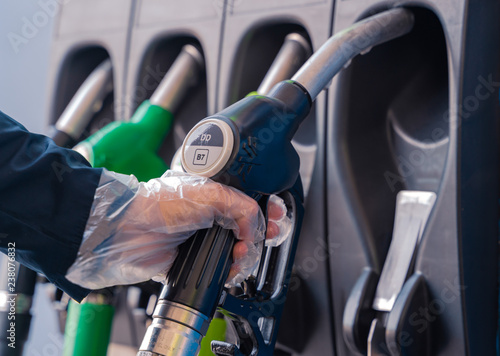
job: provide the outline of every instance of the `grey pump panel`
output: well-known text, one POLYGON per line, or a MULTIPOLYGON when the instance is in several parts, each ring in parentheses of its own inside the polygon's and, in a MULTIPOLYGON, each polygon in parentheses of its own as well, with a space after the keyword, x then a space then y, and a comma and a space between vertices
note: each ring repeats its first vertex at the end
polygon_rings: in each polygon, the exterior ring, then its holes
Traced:
MULTIPOLYGON (((197 47, 205 58, 205 74, 200 84, 180 106, 172 131, 159 152, 169 161, 191 128, 202 118, 211 115, 257 88, 288 34, 299 33, 315 51, 332 35, 345 29, 362 19, 393 7, 408 7, 415 16, 415 26, 409 34, 363 52, 330 83, 323 83, 314 90, 320 93, 314 108, 295 136, 294 143, 301 158, 301 175, 308 190, 303 224, 292 280, 277 343, 278 352, 287 355, 428 355, 451 356, 495 354, 495 332, 497 323, 498 137, 498 92, 500 53, 500 3, 495 0, 414 0, 288 1, 209 1, 191 0, 183 2, 123 1, 94 2, 89 7, 81 0, 73 0, 62 5, 54 34, 51 63, 48 70, 50 121, 55 122, 86 77, 104 60, 112 65, 113 91, 103 99, 103 105, 90 124, 89 133, 112 120, 127 120, 138 105, 150 96, 185 44, 197 47), (397 199, 413 190, 420 197, 407 211, 397 199), (110 15, 106 5, 118 9, 110 15)), ((128 312, 117 312, 112 340, 136 348, 144 335, 148 306, 136 302, 133 319, 128 312)))

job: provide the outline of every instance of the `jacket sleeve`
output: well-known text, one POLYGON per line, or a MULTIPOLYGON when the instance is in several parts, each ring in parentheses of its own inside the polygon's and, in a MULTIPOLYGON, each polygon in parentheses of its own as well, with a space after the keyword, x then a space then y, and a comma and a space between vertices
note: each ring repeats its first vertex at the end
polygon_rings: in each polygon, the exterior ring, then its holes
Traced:
POLYGON ((82 238, 102 170, 91 168, 86 160, 76 152, 56 146, 53 141, 46 137, 28 132, 24 127, 0 111, 0 250, 6 254, 8 243, 15 243, 16 260, 36 271, 42 273, 54 284, 78 301, 84 298, 90 291, 68 281, 65 276, 67 270, 75 260, 82 238))

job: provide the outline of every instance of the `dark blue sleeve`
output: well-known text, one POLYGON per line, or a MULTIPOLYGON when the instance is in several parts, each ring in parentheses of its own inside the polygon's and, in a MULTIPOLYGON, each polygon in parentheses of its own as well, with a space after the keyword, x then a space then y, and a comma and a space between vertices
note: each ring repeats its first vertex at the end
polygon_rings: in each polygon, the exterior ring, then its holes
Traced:
POLYGON ((15 243, 16 253, 16 260, 36 271, 44 274, 47 278, 77 301, 83 299, 89 291, 70 282, 65 277, 66 271, 75 260, 80 244, 102 170, 91 168, 86 160, 76 152, 56 146, 53 141, 46 137, 28 132, 24 127, 0 111, 0 251, 6 253, 9 242, 15 243))

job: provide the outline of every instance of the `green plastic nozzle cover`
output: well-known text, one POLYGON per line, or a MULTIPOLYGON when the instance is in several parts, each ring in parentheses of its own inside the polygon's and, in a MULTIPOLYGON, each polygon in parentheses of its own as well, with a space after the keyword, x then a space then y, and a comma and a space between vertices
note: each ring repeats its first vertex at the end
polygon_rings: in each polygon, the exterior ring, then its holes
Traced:
POLYGON ((159 177, 170 167, 156 154, 163 140, 170 130, 173 123, 173 114, 169 111, 146 100, 137 109, 129 122, 112 122, 86 139, 81 144, 91 151, 90 162, 93 167, 104 167, 109 170, 124 174, 133 174, 141 181, 146 181, 150 179, 159 177))
POLYGON ((69 303, 68 317, 65 330, 65 339, 63 356, 106 356, 108 344, 110 339, 111 328, 114 312, 114 306, 103 304, 85 303, 79 304, 73 301, 69 303), (93 327, 88 327, 90 323, 93 327))

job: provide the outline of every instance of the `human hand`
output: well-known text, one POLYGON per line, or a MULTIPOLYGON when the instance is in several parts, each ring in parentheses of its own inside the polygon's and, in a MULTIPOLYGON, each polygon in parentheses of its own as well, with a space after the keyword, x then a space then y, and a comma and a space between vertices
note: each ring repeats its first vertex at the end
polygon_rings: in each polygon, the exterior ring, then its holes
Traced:
MULTIPOLYGON (((259 252, 258 243, 264 239, 265 224, 263 216, 256 202, 241 192, 214 182, 206 178, 168 171, 162 178, 154 179, 146 183, 140 183, 132 176, 126 176, 104 170, 95 198, 77 258, 68 271, 67 277, 70 281, 91 289, 98 289, 113 285, 138 283, 149 279, 162 280, 171 266, 177 254, 177 247, 197 230, 211 227, 215 222, 226 229, 232 229, 240 241, 235 244, 234 253, 235 261, 231 273, 231 279, 238 277, 242 280, 252 264, 258 263, 259 252)), ((268 237, 276 236, 278 228, 271 222, 268 237)), ((269 208, 269 217, 278 216, 277 209, 269 208)))

